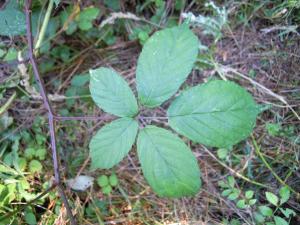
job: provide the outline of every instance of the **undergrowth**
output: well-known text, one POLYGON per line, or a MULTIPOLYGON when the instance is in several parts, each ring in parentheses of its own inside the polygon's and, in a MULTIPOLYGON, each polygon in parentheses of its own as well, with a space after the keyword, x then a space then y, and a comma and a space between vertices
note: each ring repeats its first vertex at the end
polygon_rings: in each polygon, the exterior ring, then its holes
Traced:
MULTIPOLYGON (((300 224, 299 207, 300 176, 299 172, 300 130, 299 29, 298 25, 300 2, 295 0, 275 1, 230 1, 226 2, 168 1, 157 0, 147 1, 82 1, 78 3, 53 0, 45 1, 33 0, 31 8, 32 14, 32 31, 38 67, 55 114, 68 119, 56 122, 57 149, 61 166, 60 171, 65 191, 78 224, 229 224, 233 225, 248 224, 264 224, 271 225, 300 224), (91 170, 90 166, 93 161, 89 152, 89 142, 94 133, 116 118, 95 106, 89 90, 90 77, 89 70, 104 67, 114 68, 127 82, 136 95, 135 74, 138 57, 143 47, 156 31, 177 26, 187 20, 193 33, 199 38, 199 52, 192 71, 178 93, 201 83, 209 83, 217 79, 233 81, 246 89, 263 108, 257 119, 255 128, 249 137, 235 145, 223 147, 208 147, 180 136, 186 145, 192 150, 201 170, 202 187, 195 196, 176 199, 158 197, 143 177, 142 166, 135 151, 131 151, 121 162, 110 169, 91 170)), ((64 203, 56 190, 52 189, 36 201, 29 202, 55 183, 50 146, 48 123, 39 88, 33 76, 33 70, 28 60, 28 45, 25 37, 26 27, 23 1, 12 1, 1 3, 0 16, 0 205, 0 224, 68 224, 69 220, 64 203)), ((168 129, 167 111, 175 96, 154 109, 143 108, 138 118, 142 126, 150 124, 168 129)))

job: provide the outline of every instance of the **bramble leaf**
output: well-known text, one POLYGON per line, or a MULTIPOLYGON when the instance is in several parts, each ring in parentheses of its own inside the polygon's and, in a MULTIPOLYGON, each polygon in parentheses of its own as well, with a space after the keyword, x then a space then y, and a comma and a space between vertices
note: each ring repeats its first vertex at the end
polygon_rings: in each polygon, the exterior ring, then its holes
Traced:
POLYGON ((108 186, 102 187, 102 193, 106 195, 109 195, 111 193, 112 189, 112 188, 109 184, 108 186))
POLYGON ((116 175, 117 174, 113 174, 109 176, 109 184, 113 187, 117 186, 118 184, 118 179, 116 175))
POLYGON ((102 67, 94 70, 90 70, 91 79, 90 80, 90 89, 91 95, 95 103, 106 112, 122 117, 131 117, 135 116, 138 112, 138 108, 136 100, 134 95, 132 91, 124 79, 117 73, 113 70, 106 68, 102 67))
POLYGON ((289 225, 289 223, 284 219, 278 216, 274 216, 275 225, 289 225))
POLYGON ((89 7, 84 9, 81 11, 78 17, 78 25, 79 29, 85 31, 90 29, 94 26, 93 25, 92 23, 94 19, 96 19, 100 12, 101 11, 97 8, 93 7, 89 7))
POLYGON ((249 190, 245 192, 245 195, 246 199, 252 199, 254 195, 254 191, 250 190, 249 190))
POLYGON ((232 189, 225 189, 221 194, 221 195, 226 197, 227 196, 232 193, 232 189))
POLYGON ((240 190, 239 190, 235 188, 233 189, 231 194, 229 194, 227 198, 230 200, 234 200, 238 198, 240 194, 240 190))
POLYGON ((247 206, 245 200, 246 199, 241 199, 237 201, 236 206, 241 209, 245 209, 247 206))
POLYGON ((173 102, 168 109, 169 125, 177 132, 187 137, 193 141, 214 147, 225 148, 233 145, 248 137, 252 131, 256 121, 256 117, 260 110, 250 94, 244 89, 235 83, 228 81, 215 80, 204 84, 193 87, 184 92, 177 98, 173 102))
POLYGON ((282 187, 279 191, 280 199, 280 204, 282 204, 288 201, 290 197, 290 191, 288 186, 286 186, 282 187))
POLYGON ((150 108, 158 106, 175 94, 178 89, 185 80, 191 71, 194 63, 196 60, 198 52, 198 39, 186 25, 182 25, 180 26, 162 30, 157 32, 147 40, 139 57, 136 72, 136 80, 139 99, 142 104, 150 108))
POLYGON ((11 1, 8 1, 7 6, 6 4, 5 8, 0 10, 0 36, 2 35, 9 36, 20 35, 25 34, 26 29, 25 14, 18 7, 18 2, 15 0, 11 1))
POLYGON ((254 217, 255 221, 261 224, 264 223, 265 219, 265 217, 259 213, 258 212, 254 212, 254 217))
POLYGON ((97 178, 97 183, 100 187, 104 187, 109 185, 109 180, 107 176, 105 175, 101 175, 101 176, 97 178))
POLYGON ((274 205, 277 206, 279 200, 277 196, 274 194, 270 192, 266 192, 265 194, 268 201, 269 202, 274 205))
POLYGON ((201 185, 200 175, 200 171, 195 157, 191 151, 181 139, 169 131, 164 129, 149 125, 142 130, 139 134, 137 143, 138 155, 142 168, 143 173, 146 179, 154 191, 161 197, 178 197, 194 195, 198 192, 201 185))
POLYGON ((31 212, 25 212, 25 219, 26 223, 30 225, 34 225, 38 223, 37 222, 35 215, 31 212))
POLYGON ((289 208, 283 209, 285 208, 279 208, 283 215, 287 218, 289 218, 291 216, 296 216, 296 212, 293 210, 289 208))
POLYGON ((268 216, 268 217, 272 216, 273 212, 273 211, 270 207, 263 205, 258 207, 259 209, 259 210, 263 216, 268 216))
POLYGON ((93 137, 89 145, 90 151, 91 161, 92 159, 91 168, 94 169, 100 168, 103 169, 108 169, 112 167, 118 163, 127 155, 131 148, 135 140, 138 129, 138 123, 134 119, 130 118, 121 118, 110 123, 106 125, 97 132, 93 137))
POLYGON ((33 160, 31 161, 30 161, 29 166, 29 170, 32 174, 33 173, 41 172, 43 168, 42 164, 37 160, 33 160))

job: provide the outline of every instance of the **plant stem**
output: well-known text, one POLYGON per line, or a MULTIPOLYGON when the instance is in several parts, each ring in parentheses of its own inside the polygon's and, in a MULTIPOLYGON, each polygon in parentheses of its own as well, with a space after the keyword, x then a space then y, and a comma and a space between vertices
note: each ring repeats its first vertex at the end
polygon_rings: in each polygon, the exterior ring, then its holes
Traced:
POLYGON ((12 103, 16 97, 16 92, 14 92, 3 106, 0 107, 0 115, 2 115, 9 107, 12 103))
POLYGON ((252 134, 252 139, 254 146, 256 152, 264 164, 270 171, 273 175, 278 181, 280 183, 284 186, 287 186, 289 189, 291 191, 299 197, 300 195, 300 193, 299 193, 296 191, 291 187, 285 183, 286 182, 282 180, 276 173, 272 168, 269 163, 268 163, 260 150, 260 148, 257 143, 253 135, 252 134))
POLYGON ((76 225, 77 224, 75 219, 70 208, 66 195, 63 190, 61 182, 59 164, 57 153, 56 143, 55 126, 54 113, 49 100, 47 96, 45 86, 39 72, 34 53, 32 37, 31 24, 31 17, 30 12, 31 0, 25 0, 26 29, 27 31, 26 35, 28 44, 29 55, 29 59, 32 66, 34 77, 39 87, 39 90, 43 100, 44 106, 48 113, 48 117, 50 137, 51 147, 53 162, 55 182, 57 186, 60 196, 66 208, 68 216, 72 225, 76 225))
POLYGON ((268 186, 258 182, 252 180, 244 176, 238 172, 228 166, 224 163, 222 162, 212 153, 205 147, 202 148, 215 160, 222 166, 227 169, 232 173, 238 177, 248 182, 261 187, 268 188, 268 186))
POLYGON ((50 18, 54 3, 54 0, 49 0, 48 8, 47 9, 43 22, 38 38, 34 49, 35 50, 35 54, 37 55, 40 47, 43 41, 47 28, 50 18))
POLYGON ((54 119, 60 121, 66 121, 70 120, 74 121, 83 120, 81 121, 94 120, 102 120, 108 118, 104 116, 54 116, 54 119))

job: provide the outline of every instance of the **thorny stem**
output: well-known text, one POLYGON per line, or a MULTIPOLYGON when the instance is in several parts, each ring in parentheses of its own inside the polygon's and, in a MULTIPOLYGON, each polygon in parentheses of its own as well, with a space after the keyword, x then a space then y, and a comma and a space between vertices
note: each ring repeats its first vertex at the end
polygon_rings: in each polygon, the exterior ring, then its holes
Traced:
POLYGON ((53 162, 54 169, 55 185, 56 183, 61 198, 67 210, 68 216, 72 225, 76 225, 77 224, 73 215, 66 196, 63 189, 61 182, 59 166, 56 144, 55 127, 54 114, 49 100, 47 96, 45 87, 43 81, 40 76, 34 53, 31 26, 31 13, 30 8, 31 4, 31 0, 25 0, 25 10, 26 20, 27 38, 29 54, 29 60, 32 66, 33 70, 34 77, 39 86, 39 90, 43 100, 44 105, 48 112, 49 131, 50 133, 51 147, 53 162))

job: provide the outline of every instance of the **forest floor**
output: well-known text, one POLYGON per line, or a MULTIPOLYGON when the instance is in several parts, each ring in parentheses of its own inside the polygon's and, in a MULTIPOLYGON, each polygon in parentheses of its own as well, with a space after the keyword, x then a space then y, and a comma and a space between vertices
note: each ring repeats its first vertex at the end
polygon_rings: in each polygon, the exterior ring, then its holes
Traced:
MULTIPOLYGON (((250 137, 229 149, 207 148, 184 139, 197 158, 202 175, 202 188, 195 197, 175 199, 160 198, 151 189, 144 179, 134 146, 129 155, 111 170, 90 171, 89 142, 94 132, 113 119, 92 103, 88 87, 90 69, 102 66, 111 67, 120 73, 135 91, 135 72, 138 58, 145 40, 156 31, 167 26, 173 26, 183 21, 180 13, 191 12, 195 15, 204 15, 219 22, 222 17, 218 12, 198 1, 141 1, 99 1, 82 1, 79 6, 81 10, 91 7, 101 9, 88 30, 78 30, 69 35, 63 30, 62 13, 68 11, 70 17, 76 10, 76 5, 63 0, 51 13, 51 18, 58 18, 58 25, 49 23, 53 31, 50 42, 44 43, 45 50, 36 58, 48 93, 53 95, 50 99, 56 114, 66 116, 97 115, 103 120, 60 121, 56 126, 56 131, 63 183, 81 174, 95 178, 104 175, 117 174, 119 184, 106 196, 96 184, 84 191, 75 191, 65 185, 66 194, 79 224, 122 224, 127 225, 150 224, 186 224, 190 225, 213 224, 264 224, 271 225, 300 224, 300 158, 300 36, 299 32, 300 1, 220 1, 215 3, 227 11, 226 23, 222 25, 220 38, 205 33, 207 28, 193 26, 193 31, 198 37, 203 47, 199 54, 199 59, 183 88, 205 82, 213 78, 232 80, 244 87, 253 95, 256 102, 264 106, 265 110, 258 116, 256 127, 250 137), (103 21, 111 16, 114 11, 129 12, 144 20, 118 18, 111 24, 104 25, 103 30, 98 29, 103 21), (272 199, 279 202, 274 205, 272 199), (247 206, 240 206, 243 201, 247 206), (273 193, 272 197, 265 193, 273 193), (281 200, 288 195, 287 200, 281 200)), ((39 96, 34 92, 38 89, 32 77, 32 70, 28 63, 14 65, 18 52, 26 50, 26 39, 23 35, 15 37, 0 36, 0 52, 4 52, 1 60, 0 79, 0 116, 0 217, 15 210, 33 196, 44 191, 53 178, 53 169, 50 149, 48 123, 45 109, 39 96), (23 165, 13 160, 15 156, 24 159, 23 165), (22 69, 20 65, 25 66, 25 77, 22 69)), ((4 220, 0 224, 69 224, 66 210, 57 192, 53 191, 44 197, 4 220)), ((160 107, 145 113, 150 117, 164 117, 170 102, 168 101, 160 107)), ((47 9, 47 4, 40 4, 38 0, 34 9, 43 12, 47 9)), ((167 125, 165 120, 155 119, 154 124, 167 125)))

